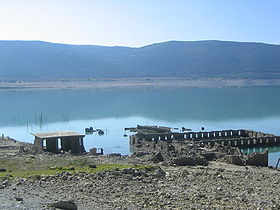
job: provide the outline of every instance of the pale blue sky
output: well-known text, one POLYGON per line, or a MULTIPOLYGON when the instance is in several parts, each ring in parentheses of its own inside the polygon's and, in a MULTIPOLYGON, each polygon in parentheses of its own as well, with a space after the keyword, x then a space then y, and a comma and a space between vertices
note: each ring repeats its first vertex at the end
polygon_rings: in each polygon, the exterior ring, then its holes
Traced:
POLYGON ((280 44, 280 0, 161 0, 0 0, 0 40, 41 40, 60 43, 104 45, 111 46, 115 45, 122 46, 141 46, 152 43, 173 40, 223 40, 246 41, 262 42, 280 44))

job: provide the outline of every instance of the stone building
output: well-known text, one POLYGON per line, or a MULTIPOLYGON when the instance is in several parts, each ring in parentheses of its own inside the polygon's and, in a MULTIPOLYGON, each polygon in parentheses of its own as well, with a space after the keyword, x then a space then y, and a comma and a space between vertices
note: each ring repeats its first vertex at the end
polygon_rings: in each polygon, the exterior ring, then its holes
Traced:
POLYGON ((33 133, 31 134, 35 136, 34 145, 34 149, 36 153, 41 153, 45 151, 48 152, 56 153, 63 152, 67 152, 71 151, 74 154, 79 154, 85 152, 85 150, 83 142, 84 135, 75 132, 67 131, 62 131, 64 132, 60 132, 38 133, 33 133))

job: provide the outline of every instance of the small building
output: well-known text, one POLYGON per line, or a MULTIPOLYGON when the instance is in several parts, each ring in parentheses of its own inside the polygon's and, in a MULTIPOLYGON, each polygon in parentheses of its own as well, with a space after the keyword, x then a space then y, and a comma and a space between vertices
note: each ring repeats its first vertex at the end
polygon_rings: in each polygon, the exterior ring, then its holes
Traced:
POLYGON ((74 154, 79 154, 85 152, 85 149, 83 143, 83 138, 86 136, 75 132, 67 131, 62 131, 64 132, 60 132, 38 133, 33 133, 31 134, 35 136, 34 145, 34 149, 36 153, 41 153, 45 151, 55 153, 63 152, 67 152, 71 151, 74 154))

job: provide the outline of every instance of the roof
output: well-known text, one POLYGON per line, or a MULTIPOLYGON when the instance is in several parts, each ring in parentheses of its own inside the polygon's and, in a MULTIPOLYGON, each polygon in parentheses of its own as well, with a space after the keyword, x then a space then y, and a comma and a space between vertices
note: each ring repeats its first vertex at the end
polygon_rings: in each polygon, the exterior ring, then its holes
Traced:
POLYGON ((52 138, 70 137, 84 137, 85 135, 77 133, 78 132, 66 131, 59 131, 61 132, 56 132, 40 133, 30 133, 36 137, 43 139, 52 138))

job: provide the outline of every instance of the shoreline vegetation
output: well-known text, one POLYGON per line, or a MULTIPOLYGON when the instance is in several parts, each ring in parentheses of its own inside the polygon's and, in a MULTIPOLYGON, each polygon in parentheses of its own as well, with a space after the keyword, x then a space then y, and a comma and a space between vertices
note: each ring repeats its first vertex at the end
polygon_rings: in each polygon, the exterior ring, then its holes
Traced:
POLYGON ((45 80, 36 80, 4 79, 0 80, 0 91, 11 90, 25 90, 48 89, 66 89, 99 88, 141 88, 148 87, 161 88, 170 87, 168 88, 177 87, 203 87, 208 88, 231 87, 241 87, 264 86, 280 86, 280 79, 246 79, 204 78, 199 79, 177 78, 154 78, 149 77, 145 78, 96 78, 74 79, 67 79, 45 80))

